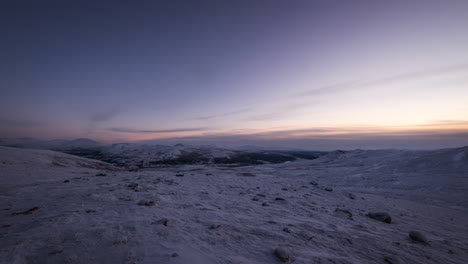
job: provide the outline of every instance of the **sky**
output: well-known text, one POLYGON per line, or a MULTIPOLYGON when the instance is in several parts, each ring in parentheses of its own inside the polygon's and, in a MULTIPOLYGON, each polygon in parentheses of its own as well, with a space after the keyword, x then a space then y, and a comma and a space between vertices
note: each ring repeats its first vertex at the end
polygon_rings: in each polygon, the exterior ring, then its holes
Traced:
POLYGON ((356 148, 436 148, 468 145, 468 1, 442 0, 382 1, 378 0, 316 1, 239 0, 109 1, 32 1, 12 0, 0 2, 0 138, 31 137, 45 139, 89 138, 108 143, 141 141, 150 142, 184 142, 225 145, 253 145, 315 149, 356 148))

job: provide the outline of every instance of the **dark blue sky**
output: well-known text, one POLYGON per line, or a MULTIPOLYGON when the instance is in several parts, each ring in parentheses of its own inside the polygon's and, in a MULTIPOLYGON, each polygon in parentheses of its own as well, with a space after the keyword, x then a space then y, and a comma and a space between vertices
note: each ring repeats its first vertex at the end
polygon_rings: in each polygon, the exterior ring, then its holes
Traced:
MULTIPOLYGON (((0 137, 18 137, 63 138, 88 137, 109 142, 158 138, 190 137, 205 138, 242 135, 243 141, 305 139, 321 137, 354 139, 358 136, 370 133, 383 137, 405 132, 415 136, 430 133, 459 136, 436 141, 441 145, 467 144, 467 138, 458 135, 468 132, 468 33, 468 1, 208 1, 4 1, 0 4, 1 56, 0 73, 0 137)), ((381 146, 388 146, 388 138, 383 138, 381 146)))

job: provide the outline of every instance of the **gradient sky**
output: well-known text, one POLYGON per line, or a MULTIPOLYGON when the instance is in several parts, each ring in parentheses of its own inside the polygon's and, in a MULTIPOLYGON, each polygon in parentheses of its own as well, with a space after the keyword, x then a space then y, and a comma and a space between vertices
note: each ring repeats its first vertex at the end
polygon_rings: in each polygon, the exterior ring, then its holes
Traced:
POLYGON ((430 148, 468 145, 468 1, 437 0, 369 1, 277 1, 273 0, 201 1, 29 1, 13 0, 0 2, 0 137, 33 137, 46 139, 86 137, 106 142, 114 142, 162 139, 168 142, 191 141, 206 143, 316 148, 368 148, 393 147, 430 148))

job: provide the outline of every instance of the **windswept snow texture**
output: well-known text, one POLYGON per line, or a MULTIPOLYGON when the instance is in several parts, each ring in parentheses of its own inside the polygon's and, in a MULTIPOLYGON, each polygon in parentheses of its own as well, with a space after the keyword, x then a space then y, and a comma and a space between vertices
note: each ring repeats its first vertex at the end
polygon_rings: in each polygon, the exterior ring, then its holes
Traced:
POLYGON ((333 152, 314 160, 303 160, 284 163, 237 167, 222 165, 190 165, 162 167, 129 172, 120 170, 106 163, 49 151, 6 148, 0 146, 0 263, 281 263, 285 262, 302 263, 465 263, 468 258, 468 147, 435 151, 402 151, 394 150, 333 152), (391 218, 390 224, 385 214, 385 221, 368 217, 369 213, 387 213, 391 218))

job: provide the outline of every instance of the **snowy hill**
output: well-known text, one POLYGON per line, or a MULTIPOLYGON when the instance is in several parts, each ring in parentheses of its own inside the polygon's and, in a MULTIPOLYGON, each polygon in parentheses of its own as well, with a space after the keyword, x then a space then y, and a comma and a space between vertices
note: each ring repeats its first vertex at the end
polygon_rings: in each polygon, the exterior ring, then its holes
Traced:
MULTIPOLYGON (((8 148, 2 147, 0 151, 0 263, 286 263, 422 263, 427 264, 446 263, 463 264, 468 258, 466 239, 468 218, 466 148, 426 152, 393 150, 334 152, 315 160, 300 160, 287 163, 242 166, 176 165, 131 172, 117 169, 108 164, 51 151, 8 148), (438 173, 450 169, 450 173, 438 173)), ((134 151, 141 156, 141 149, 132 150, 132 145, 118 145, 111 148, 117 152, 134 151)))
POLYGON ((0 146, 14 147, 18 148, 37 149, 62 150, 80 148, 92 148, 102 146, 102 144, 96 141, 89 139, 83 138, 71 140, 43 140, 32 138, 2 138, 0 141, 0 146))
POLYGON ((119 169, 110 164, 96 160, 92 160, 54 151, 44 150, 23 149, 4 147, 0 147, 0 185, 4 186, 22 183, 29 183, 38 180, 48 180, 62 178, 61 173, 68 173, 72 170, 83 171, 118 170, 119 169))
POLYGON ((335 151, 314 160, 291 164, 278 165, 281 171, 285 169, 301 176, 302 170, 309 170, 320 180, 341 188, 357 190, 361 192, 383 194, 394 197, 403 196, 410 200, 419 200, 427 202, 436 203, 458 207, 468 207, 468 197, 465 192, 468 188, 468 147, 448 149, 429 151, 387 150, 369 150, 335 151))
POLYGON ((286 151, 264 150, 250 148, 249 150, 236 150, 221 148, 210 146, 185 146, 181 144, 177 144, 173 146, 135 143, 122 143, 109 145, 105 145, 88 139, 43 141, 32 139, 10 139, 6 140, 0 140, 0 145, 22 148, 31 148, 55 150, 75 155, 112 163, 120 166, 145 168, 166 165, 209 164, 226 164, 249 165, 258 164, 279 163, 301 159, 314 159, 325 153, 316 151, 286 151))
POLYGON ((442 172, 446 173, 463 172, 468 171, 468 147, 461 147, 463 148, 445 149, 430 151, 391 150, 364 150, 342 151, 335 151, 321 157, 311 163, 316 164, 331 162, 345 166, 365 166, 372 170, 402 172, 442 172))

